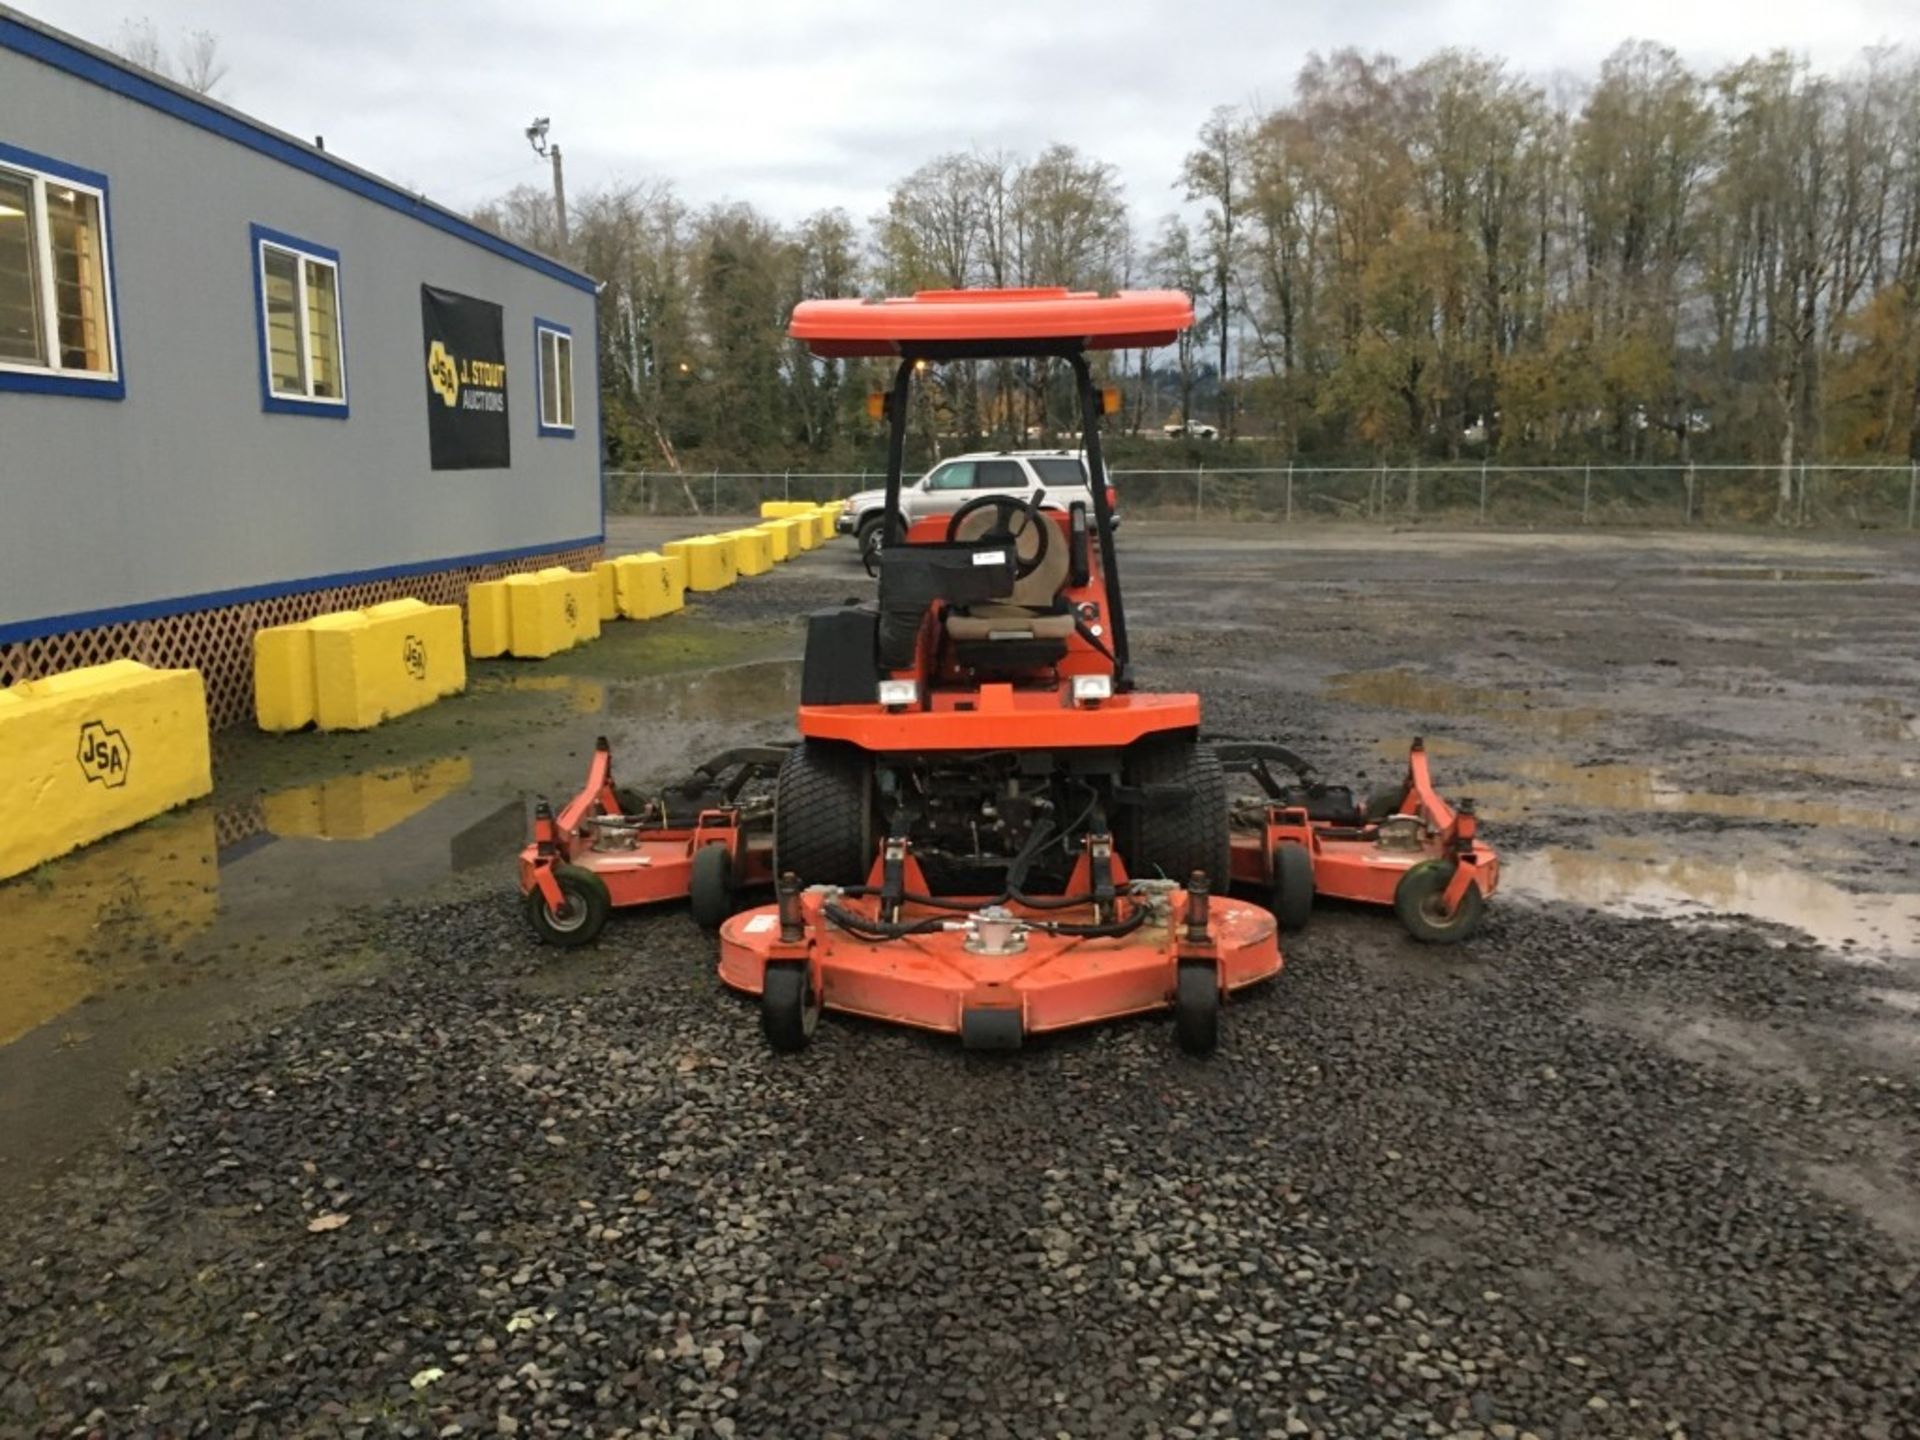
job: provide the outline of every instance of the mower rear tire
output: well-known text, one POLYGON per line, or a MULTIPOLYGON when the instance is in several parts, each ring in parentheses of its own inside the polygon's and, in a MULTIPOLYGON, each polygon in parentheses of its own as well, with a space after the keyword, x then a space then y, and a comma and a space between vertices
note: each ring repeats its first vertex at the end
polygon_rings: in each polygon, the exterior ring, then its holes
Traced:
POLYGON ((1212 960, 1185 960, 1178 963, 1174 1007, 1176 1039, 1181 1049, 1191 1055, 1202 1056, 1210 1054, 1217 1048, 1219 1035, 1220 987, 1217 965, 1212 960))
POLYGON ((791 747, 781 765, 776 783, 773 858, 775 876, 792 872, 805 884, 855 886, 865 882, 874 858, 873 767, 871 756, 849 745, 809 740, 791 747))
POLYGON ((1282 933, 1296 933, 1305 929, 1310 920, 1314 896, 1314 872, 1311 854, 1304 845, 1283 841, 1276 847, 1273 859, 1274 880, 1272 893, 1273 911, 1282 933))
POLYGON ((1468 939, 1478 928, 1484 914, 1485 898, 1477 884, 1469 884, 1451 915, 1444 910, 1444 895, 1456 872, 1455 860, 1426 860, 1410 868, 1395 887, 1394 908, 1403 925, 1415 939, 1432 944, 1450 944, 1468 939))
POLYGON ((732 858, 727 847, 721 844, 708 844, 693 855, 690 873, 689 907, 692 918, 704 929, 716 931, 733 910, 732 858))
POLYGON ((1123 857, 1129 875, 1142 879, 1161 877, 1184 884, 1195 870, 1206 872, 1214 893, 1225 893, 1230 880, 1230 817, 1225 774, 1216 751, 1187 737, 1142 741, 1126 754, 1125 779, 1132 786, 1176 787, 1182 795, 1178 804, 1164 809, 1143 803, 1132 807, 1123 836, 1123 857))
POLYGON ((806 965, 792 962, 772 962, 765 966, 761 1002, 762 1030, 772 1048, 780 1053, 796 1053, 807 1046, 816 1027, 820 1011, 819 1001, 812 994, 806 965))
POLYGON ((524 903, 528 920, 540 942, 566 948, 576 948, 592 943, 604 927, 611 912, 610 895, 604 882, 597 874, 576 865, 556 865, 553 870, 553 877, 562 894, 563 908, 556 914, 537 886, 527 892, 524 903))

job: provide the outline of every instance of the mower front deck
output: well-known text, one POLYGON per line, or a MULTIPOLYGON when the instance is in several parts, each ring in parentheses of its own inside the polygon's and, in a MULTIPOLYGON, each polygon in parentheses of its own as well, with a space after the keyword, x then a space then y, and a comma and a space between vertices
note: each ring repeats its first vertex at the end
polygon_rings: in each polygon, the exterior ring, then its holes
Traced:
MULTIPOLYGON (((1070 932, 1101 926, 1100 908, 1090 902, 1057 908, 984 897, 944 899, 937 905, 901 903, 891 924, 904 933, 884 937, 848 926, 883 924, 883 901, 818 886, 795 894, 790 906, 797 923, 784 925, 780 903, 729 917, 720 930, 720 979, 734 990, 760 997, 767 1012, 792 1003, 792 991, 770 992, 768 975, 787 965, 804 977, 803 1009, 815 1013, 821 1008, 958 1036, 968 1048, 1016 1049, 1025 1037, 1173 1007, 1183 1046, 1196 1052, 1211 1049, 1220 998, 1277 975, 1282 965, 1274 918, 1257 905, 1194 893, 1165 882, 1151 882, 1124 890, 1108 913, 1140 921, 1123 934, 1089 935, 1070 932)), ((789 1017, 767 1013, 767 1031, 776 1044, 789 1017)))

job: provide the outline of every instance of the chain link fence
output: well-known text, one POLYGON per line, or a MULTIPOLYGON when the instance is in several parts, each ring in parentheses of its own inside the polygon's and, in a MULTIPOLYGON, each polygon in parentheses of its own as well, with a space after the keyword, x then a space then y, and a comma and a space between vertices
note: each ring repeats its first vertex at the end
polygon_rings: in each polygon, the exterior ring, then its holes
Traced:
MULTIPOLYGON (((1434 466, 1114 469, 1113 478, 1122 511, 1153 518, 1288 523, 1335 520, 1398 524, 1732 526, 1789 523, 1811 527, 1914 530, 1920 499, 1920 465, 1802 465, 1787 467, 1714 464, 1650 466, 1534 466, 1490 465, 1434 466)), ((764 500, 827 501, 881 485, 881 472, 606 472, 607 508, 617 513, 681 516, 752 514, 764 500)))

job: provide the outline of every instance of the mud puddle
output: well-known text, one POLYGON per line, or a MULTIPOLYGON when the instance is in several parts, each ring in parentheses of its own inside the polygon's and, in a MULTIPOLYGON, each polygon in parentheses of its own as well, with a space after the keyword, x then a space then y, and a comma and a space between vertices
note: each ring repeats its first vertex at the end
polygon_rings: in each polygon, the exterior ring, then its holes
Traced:
POLYGON ((1605 717, 1601 709, 1585 707, 1565 707, 1541 700, 1528 690, 1460 684, 1402 668, 1337 673, 1327 678, 1326 689, 1333 698, 1358 704, 1401 711, 1420 716, 1465 717, 1497 723, 1514 729, 1560 737, 1577 735, 1595 728, 1605 717))
POLYGON ((1826 948, 1920 959, 1920 893, 1856 893, 1814 874, 1766 862, 1727 861, 1672 855, 1669 846, 1624 841, 1603 843, 1592 849, 1549 847, 1503 858, 1502 892, 1650 917, 1692 919, 1738 915, 1798 928, 1826 948))
MULTIPOLYGON (((472 743, 464 750, 242 792, 240 782, 224 776, 213 796, 0 884, 7 939, 0 982, 0 1183, 65 1148, 67 1131, 86 1128, 85 1115, 117 1109, 127 1071, 158 1062, 207 1035, 210 1024, 308 1000, 353 974, 320 972, 300 951, 300 939, 341 911, 468 884, 508 884, 535 798, 565 802, 581 783, 596 735, 608 735, 624 783, 666 780, 744 736, 789 734, 798 691, 798 663, 778 660, 612 681, 551 674, 504 675, 477 682, 470 697, 472 743), (514 722, 501 731, 485 722, 505 696, 514 722)), ((343 738, 310 734, 273 739, 288 764, 324 766, 343 738)), ((393 722, 387 749, 409 749, 404 720, 393 722)))

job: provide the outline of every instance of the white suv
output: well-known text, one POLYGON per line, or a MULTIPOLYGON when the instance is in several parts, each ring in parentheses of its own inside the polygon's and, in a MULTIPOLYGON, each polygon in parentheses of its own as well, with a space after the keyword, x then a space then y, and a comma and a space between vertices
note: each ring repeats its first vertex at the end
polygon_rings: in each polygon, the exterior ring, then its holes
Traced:
MULTIPOLYGON (((1042 508, 1068 510, 1076 504, 1092 508, 1084 456, 1079 450, 1034 450, 969 453, 942 462, 917 481, 902 484, 900 506, 909 523, 934 515, 949 514, 979 496, 1002 494, 1030 498, 1037 489, 1043 491, 1042 508)), ((852 495, 835 522, 838 532, 858 535, 862 555, 879 548, 885 496, 884 488, 852 495)), ((1107 496, 1110 509, 1116 501, 1109 477, 1107 496)), ((1120 516, 1114 508, 1113 521, 1117 528, 1120 516)))

